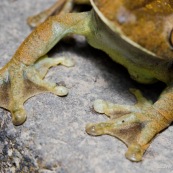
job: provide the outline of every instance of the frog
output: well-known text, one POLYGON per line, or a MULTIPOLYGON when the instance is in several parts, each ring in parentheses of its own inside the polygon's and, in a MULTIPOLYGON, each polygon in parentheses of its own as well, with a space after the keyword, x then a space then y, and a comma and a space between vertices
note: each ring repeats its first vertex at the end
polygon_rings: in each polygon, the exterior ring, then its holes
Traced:
MULTIPOLYGON (((78 13, 69 13, 63 12, 49 17, 42 22, 39 21, 36 27, 22 43, 16 51, 11 59, 0 71, 0 107, 7 109, 11 112, 12 121, 14 125, 22 125, 26 120, 27 115, 23 105, 26 100, 35 95, 44 92, 50 92, 59 96, 64 96, 68 94, 67 87, 43 80, 50 67, 60 64, 69 67, 74 66, 74 62, 70 59, 65 57, 49 58, 47 54, 59 41, 65 37, 73 34, 82 35, 91 46, 104 52, 114 61, 127 69, 132 79, 140 83, 147 84, 151 84, 160 81, 166 84, 166 87, 154 103, 144 97, 140 91, 136 89, 130 89, 136 98, 137 102, 133 105, 123 105, 111 103, 100 99, 95 101, 93 106, 95 111, 99 113, 104 114, 110 119, 106 122, 94 123, 90 123, 86 125, 86 132, 91 136, 109 135, 117 138, 124 142, 128 148, 124 156, 131 161, 136 162, 141 161, 145 152, 156 135, 169 126, 173 120, 173 75, 172 71, 173 53, 173 3, 169 0, 164 0, 160 1, 156 0, 121 0, 117 1, 97 0, 89 0, 88 3, 92 6, 91 10, 78 13)), ((78 1, 58 0, 64 4, 68 2, 74 3, 78 1)), ((77 2, 83 3, 83 0, 77 2)))

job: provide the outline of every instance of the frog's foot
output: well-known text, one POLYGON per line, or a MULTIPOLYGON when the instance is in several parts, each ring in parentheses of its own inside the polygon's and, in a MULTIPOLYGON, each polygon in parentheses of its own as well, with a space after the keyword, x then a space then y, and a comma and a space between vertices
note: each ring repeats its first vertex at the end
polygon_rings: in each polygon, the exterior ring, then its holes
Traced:
POLYGON ((57 58, 49 58, 45 56, 38 61, 34 64, 30 66, 26 66, 20 63, 16 62, 9 63, 9 65, 0 70, 0 106, 5 108, 11 112, 13 124, 15 125, 19 125, 23 123, 26 119, 26 113, 23 105, 26 100, 31 97, 37 94, 44 92, 51 92, 59 96, 64 96, 68 94, 68 89, 64 86, 57 86, 57 84, 52 82, 45 81, 44 78, 49 68, 56 65, 61 64, 65 66, 70 67, 74 65, 74 62, 71 60, 63 57, 57 58))
POLYGON ((152 103, 146 100, 138 90, 131 90, 137 98, 138 101, 136 105, 132 106, 115 105, 111 103, 106 102, 102 100, 97 100, 94 104, 94 108, 97 112, 101 113, 105 113, 105 114, 112 119, 108 121, 96 124, 88 124, 86 127, 86 132, 91 135, 97 136, 107 134, 118 138, 124 142, 128 146, 128 150, 125 155, 129 160, 134 161, 141 161, 144 153, 148 147, 153 137, 162 130, 168 126, 167 120, 152 107, 152 103))

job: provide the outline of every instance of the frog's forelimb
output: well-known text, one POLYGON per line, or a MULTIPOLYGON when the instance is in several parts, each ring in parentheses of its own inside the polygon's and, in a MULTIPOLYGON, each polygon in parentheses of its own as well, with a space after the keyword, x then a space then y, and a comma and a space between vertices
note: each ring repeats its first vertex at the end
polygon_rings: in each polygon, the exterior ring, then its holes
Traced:
POLYGON ((0 106, 5 108, 11 112, 13 124, 18 125, 22 124, 26 119, 26 113, 23 105, 26 100, 32 96, 38 93, 45 92, 51 92, 59 96, 67 95, 68 92, 66 88, 62 86, 59 86, 55 83, 45 81, 44 78, 49 68, 56 65, 61 64, 67 66, 73 66, 74 64, 72 60, 63 57, 57 58, 48 58, 46 55, 49 50, 63 37, 69 34, 73 33, 85 35, 87 33, 88 27, 87 29, 88 24, 87 20, 83 20, 89 17, 89 13, 82 13, 80 14, 69 14, 58 16, 54 16, 49 19, 34 30, 24 41, 18 49, 13 57, 0 71, 0 99, 1 101, 0 106))

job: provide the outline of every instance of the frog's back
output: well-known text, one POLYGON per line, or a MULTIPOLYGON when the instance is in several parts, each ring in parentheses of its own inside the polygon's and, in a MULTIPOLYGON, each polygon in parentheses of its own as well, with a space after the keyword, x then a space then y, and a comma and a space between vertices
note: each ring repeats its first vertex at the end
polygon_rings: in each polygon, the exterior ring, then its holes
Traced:
POLYGON ((116 1, 100 0, 91 0, 91 3, 94 9, 99 16, 113 32, 119 33, 121 37, 131 44, 144 50, 156 55, 159 59, 172 60, 173 58, 173 49, 172 45, 173 39, 172 33, 173 29, 173 5, 172 1, 164 0, 160 1, 154 0, 120 0, 116 1))

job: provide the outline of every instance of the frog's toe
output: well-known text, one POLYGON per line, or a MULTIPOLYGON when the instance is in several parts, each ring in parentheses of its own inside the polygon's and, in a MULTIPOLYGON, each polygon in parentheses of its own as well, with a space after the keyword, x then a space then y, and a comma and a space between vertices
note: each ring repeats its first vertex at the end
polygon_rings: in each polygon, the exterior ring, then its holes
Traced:
POLYGON ((145 151, 145 149, 144 149, 138 144, 135 145, 133 144, 129 146, 127 151, 125 155, 127 159, 132 160, 130 161, 138 162, 142 160, 142 157, 145 151))
POLYGON ((27 117, 26 114, 25 110, 21 108, 21 109, 16 110, 12 110, 11 112, 12 116, 12 120, 13 124, 17 126, 23 124, 26 120, 27 117))
POLYGON ((113 119, 116 118, 120 117, 124 115, 129 114, 133 112, 139 112, 142 107, 145 106, 147 109, 147 107, 151 107, 152 104, 151 101, 144 98, 142 94, 139 90, 135 89, 130 89, 131 93, 136 97, 137 101, 137 102, 134 106, 126 105, 114 104, 107 101, 106 101, 99 99, 94 102, 93 107, 96 112, 104 114, 113 119))
POLYGON ((40 76, 40 72, 37 72, 37 70, 34 70, 36 69, 31 67, 27 69, 26 73, 27 77, 30 82, 30 85, 35 86, 29 91, 33 94, 30 95, 34 95, 38 93, 46 92, 50 92, 54 94, 59 96, 63 96, 68 94, 68 89, 66 87, 62 86, 57 86, 57 84, 53 82, 51 82, 44 80, 42 76, 40 76))
POLYGON ((55 88, 55 92, 54 93, 59 96, 66 96, 68 93, 68 89, 66 87, 62 86, 58 86, 55 88))
POLYGON ((99 100, 99 99, 95 101, 93 105, 93 107, 96 112, 104 114, 108 116, 109 117, 113 118, 117 118, 121 116, 129 113, 133 110, 135 109, 131 106, 125 105, 114 104, 103 100, 99 100))
POLYGON ((97 124, 92 123, 88 124, 86 126, 86 132, 91 135, 93 136, 97 136, 105 134, 105 131, 103 130, 107 129, 104 127, 106 127, 106 123, 101 123, 97 124))
POLYGON ((72 60, 74 59, 63 57, 49 58, 46 54, 45 56, 39 59, 34 65, 34 67, 37 72, 38 74, 39 72, 40 77, 43 78, 44 78, 47 73, 49 69, 50 68, 54 66, 61 65, 68 67, 71 67, 75 65, 74 61, 72 60))
POLYGON ((61 64, 67 67, 73 67, 75 64, 73 60, 69 58, 62 57, 62 59, 61 64))
MULTIPOLYGON (((45 81, 44 78, 48 71, 50 67, 58 65, 63 65, 67 67, 71 67, 74 66, 74 62, 72 59, 64 57, 48 58, 47 55, 37 61, 34 65, 35 66, 29 67, 26 70, 27 79, 28 78, 36 87, 36 92, 45 92, 46 91, 54 93, 56 95, 60 96, 64 96, 68 94, 68 89, 64 86, 57 86, 57 84, 52 82, 45 81)), ((30 92, 35 92, 34 90, 30 92)))
POLYGON ((100 99, 101 100, 98 99, 97 101, 96 99, 93 105, 95 111, 99 113, 105 113, 105 108, 106 110, 107 105, 105 101, 100 99))

